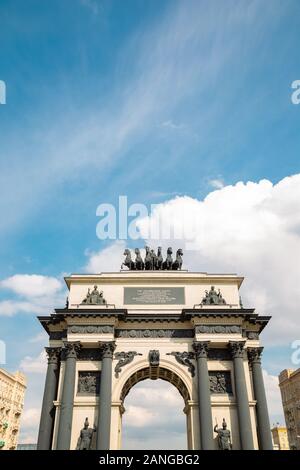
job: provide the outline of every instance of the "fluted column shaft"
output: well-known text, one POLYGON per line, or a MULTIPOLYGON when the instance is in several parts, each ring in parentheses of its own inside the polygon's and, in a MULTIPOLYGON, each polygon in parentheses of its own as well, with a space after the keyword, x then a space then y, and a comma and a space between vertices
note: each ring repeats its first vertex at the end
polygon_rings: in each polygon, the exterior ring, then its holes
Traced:
POLYGON ((69 450, 70 448, 72 426, 74 394, 76 375, 76 363, 77 355, 80 349, 80 342, 67 342, 64 349, 65 359, 65 369, 63 383, 60 412, 56 448, 59 450, 69 450))
POLYGON ((239 425, 241 446, 243 450, 253 450, 254 447, 251 422, 249 404, 244 367, 244 349, 245 341, 229 341, 229 348, 232 355, 234 366, 235 387, 239 425))
POLYGON ((209 341, 205 341, 201 342, 195 342, 193 345, 197 361, 198 390, 198 405, 199 413, 200 435, 200 448, 203 450, 210 450, 214 449, 213 430, 210 390, 208 369, 207 364, 207 358, 209 341))
POLYGON ((115 349, 115 342, 108 342, 100 344, 102 362, 101 363, 101 374, 100 387, 99 404, 98 415, 97 438, 97 445, 96 443, 97 450, 109 450, 110 446, 111 411, 112 378, 112 367, 113 353, 115 349))
POLYGON ((55 415, 55 408, 53 403, 56 398, 57 392, 61 347, 46 347, 45 349, 48 356, 48 364, 45 383, 43 399, 40 422, 37 446, 37 450, 50 450, 52 447, 52 440, 55 415))
POLYGON ((256 410, 258 429, 259 447, 263 450, 272 450, 273 448, 272 440, 271 436, 269 416, 266 397, 264 384, 261 363, 261 355, 264 347, 258 347, 256 348, 248 348, 248 357, 250 365, 252 369, 252 378, 253 384, 254 394, 256 401, 256 410))

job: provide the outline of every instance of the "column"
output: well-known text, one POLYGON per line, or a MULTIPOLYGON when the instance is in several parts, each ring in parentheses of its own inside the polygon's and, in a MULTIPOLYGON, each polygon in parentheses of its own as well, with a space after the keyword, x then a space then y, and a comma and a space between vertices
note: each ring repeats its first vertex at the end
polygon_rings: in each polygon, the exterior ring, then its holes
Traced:
POLYGON ((110 446, 111 409, 112 378, 112 367, 113 353, 115 349, 115 342, 100 343, 101 355, 102 360, 101 365, 100 393, 99 398, 98 421, 97 432, 97 442, 96 446, 97 450, 109 450, 110 446))
POLYGON ((52 441, 55 413, 55 408, 53 403, 56 398, 57 392, 60 357, 61 347, 46 347, 45 349, 48 356, 48 364, 45 383, 43 400, 41 414, 38 438, 37 449, 40 450, 51 450, 52 446, 52 441))
POLYGON ((194 342, 193 345, 197 361, 198 390, 198 403, 200 427, 200 441, 202 450, 214 450, 213 429, 211 407, 211 403, 209 377, 207 363, 207 357, 209 341, 204 341, 202 342, 194 342))
POLYGON ((266 397, 261 364, 261 358, 263 347, 257 347, 255 348, 248 348, 248 357, 252 370, 252 377, 254 393, 254 396, 256 400, 256 410, 258 430, 259 445, 260 449, 265 450, 272 450, 273 448, 270 427, 269 417, 266 397))
POLYGON ((65 369, 63 383, 61 402, 59 420, 56 450, 69 450, 70 448, 73 412, 74 394, 76 375, 76 363, 77 355, 80 349, 80 342, 67 342, 64 349, 65 359, 65 369))
POLYGON ((239 426, 241 446, 243 450, 253 450, 254 448, 250 415, 249 403, 244 368, 244 349, 245 341, 229 341, 229 348, 232 355, 234 366, 235 390, 236 396, 239 426))

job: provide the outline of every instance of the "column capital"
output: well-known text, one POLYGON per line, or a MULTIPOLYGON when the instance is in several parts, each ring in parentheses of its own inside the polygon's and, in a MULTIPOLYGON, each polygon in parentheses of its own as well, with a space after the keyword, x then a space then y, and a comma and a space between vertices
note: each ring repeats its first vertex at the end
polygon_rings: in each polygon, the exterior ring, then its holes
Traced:
POLYGON ((81 344, 80 341, 77 341, 73 342, 64 342, 64 347, 63 352, 64 350, 64 356, 67 360, 69 358, 73 358, 77 359, 78 354, 81 348, 81 344))
POLYGON ((195 352, 196 358, 207 358, 208 356, 208 349, 210 342, 211 341, 197 341, 193 343, 193 348, 195 352))
POLYGON ((45 347, 45 349, 47 356, 48 364, 57 364, 60 358, 60 356, 62 348, 60 347, 45 347))
POLYGON ((264 347, 252 347, 247 349, 248 358, 249 362, 252 366, 253 363, 261 364, 261 358, 264 347))
POLYGON ((238 358, 243 358, 244 356, 244 351, 245 341, 229 341, 229 349, 233 359, 238 358))
POLYGON ((111 341, 107 342, 100 342, 99 345, 101 354, 101 358, 113 358, 113 354, 116 347, 116 345, 114 341, 111 341))

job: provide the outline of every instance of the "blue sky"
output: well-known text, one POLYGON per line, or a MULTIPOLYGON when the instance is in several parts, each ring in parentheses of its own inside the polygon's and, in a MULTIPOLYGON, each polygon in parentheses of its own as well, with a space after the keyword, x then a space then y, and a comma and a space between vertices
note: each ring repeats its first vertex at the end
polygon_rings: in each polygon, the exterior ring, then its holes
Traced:
MULTIPOLYGON (((0 4, 0 79, 5 81, 7 88, 6 105, 0 105, 0 185, 1 189, 0 256, 0 279, 4 280, 18 274, 39 275, 60 278, 65 273, 83 271, 92 253, 99 252, 109 244, 96 238, 96 207, 103 202, 117 204, 119 195, 128 195, 129 203, 138 202, 149 205, 170 200, 177 194, 201 200, 216 189, 216 182, 225 187, 240 182, 268 180, 275 184, 287 176, 299 174, 300 132, 300 107, 291 103, 291 83, 300 77, 299 62, 300 3, 296 0, 185 1, 131 0, 54 0, 50 2, 33 0, 2 0, 0 4)), ((26 313, 14 303, 12 316, 2 315, 0 336, 7 344, 7 369, 15 370, 25 356, 37 357, 45 339, 30 341, 41 331, 35 315, 26 313)), ((269 373, 276 375, 282 367, 289 366, 290 350, 288 339, 285 345, 275 349, 271 344, 265 355, 269 373)), ((22 301, 19 293, 1 285, 0 301, 22 301)), ((63 294, 53 299, 62 302, 63 294)))

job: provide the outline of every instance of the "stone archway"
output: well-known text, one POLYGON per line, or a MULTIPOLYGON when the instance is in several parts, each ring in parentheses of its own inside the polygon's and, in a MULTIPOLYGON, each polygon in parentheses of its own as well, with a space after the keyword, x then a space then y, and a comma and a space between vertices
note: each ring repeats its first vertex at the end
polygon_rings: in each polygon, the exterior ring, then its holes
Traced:
POLYGON ((173 370, 165 366, 158 367, 155 371, 149 366, 145 366, 134 370, 124 382, 119 393, 118 402, 113 403, 113 419, 114 423, 111 430, 111 440, 114 444, 113 448, 117 449, 121 449, 122 437, 122 416, 125 410, 124 405, 124 401, 132 388, 140 382, 149 379, 153 380, 160 379, 166 381, 175 386, 184 401, 184 407, 183 411, 186 417, 187 449, 194 449, 194 436, 192 435, 193 425, 193 410, 191 394, 187 386, 179 375, 173 370))
POLYGON ((121 402, 123 403, 125 398, 129 392, 132 387, 138 383, 143 380, 150 379, 161 379, 167 381, 172 384, 176 387, 183 398, 186 406, 191 398, 188 390, 186 386, 180 377, 173 371, 164 367, 160 367, 158 368, 156 377, 154 378, 150 367, 146 367, 139 370, 132 374, 127 380, 123 386, 120 397, 121 402))

